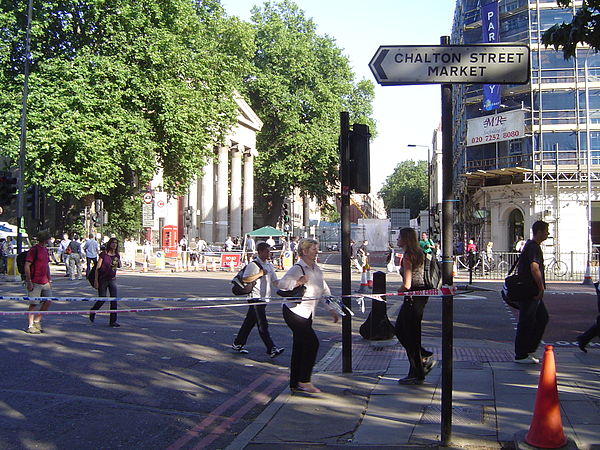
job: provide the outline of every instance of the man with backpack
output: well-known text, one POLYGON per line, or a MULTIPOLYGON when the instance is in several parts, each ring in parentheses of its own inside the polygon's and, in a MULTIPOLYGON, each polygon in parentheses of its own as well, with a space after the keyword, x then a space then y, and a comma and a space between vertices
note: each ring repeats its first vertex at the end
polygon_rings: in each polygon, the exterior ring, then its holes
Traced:
MULTIPOLYGON (((25 259, 24 270, 25 281, 28 297, 52 297, 50 265, 50 259, 47 247, 51 237, 47 231, 41 231, 38 235, 38 243, 29 250, 25 259)), ((43 332, 41 325, 42 314, 28 314, 28 327, 25 331, 30 334, 39 334, 43 332)), ((35 311, 39 303, 41 312, 48 310, 51 304, 50 300, 42 301, 30 301, 28 311, 35 311)))
POLYGON ((69 279, 73 280, 76 278, 81 281, 82 277, 82 248, 77 234, 74 234, 72 239, 67 247, 68 255, 69 279))
POLYGON ((242 275, 242 282, 247 283, 256 282, 249 296, 248 303, 260 303, 249 306, 245 319, 232 345, 232 349, 238 353, 247 354, 248 352, 245 346, 248 337, 255 324, 258 328, 259 334, 265 345, 267 352, 271 358, 274 358, 283 352, 285 348, 278 348, 272 341, 268 328, 268 324, 266 316, 266 303, 272 295, 272 286, 278 284, 278 279, 273 266, 269 261, 270 257, 270 247, 266 242, 261 242, 256 246, 257 256, 246 267, 242 275))

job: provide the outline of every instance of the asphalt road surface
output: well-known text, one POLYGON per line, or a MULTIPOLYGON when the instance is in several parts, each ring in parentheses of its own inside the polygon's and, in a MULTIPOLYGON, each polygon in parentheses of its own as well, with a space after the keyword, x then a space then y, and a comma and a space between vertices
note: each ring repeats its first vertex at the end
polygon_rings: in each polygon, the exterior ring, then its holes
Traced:
MULTIPOLYGON (((268 357, 256 331, 251 334, 248 344, 249 355, 234 354, 229 347, 246 313, 246 307, 176 311, 125 313, 119 315, 120 328, 108 328, 108 315, 98 315, 92 324, 86 314, 49 316, 44 321, 45 334, 39 335, 25 334, 26 316, 0 316, 0 353, 3 363, 0 368, 0 449, 138 448, 151 449, 223 448, 256 417, 273 398, 286 388, 292 335, 282 319, 279 306, 273 305, 267 308, 271 333, 276 344, 287 348, 285 352, 274 360, 268 357)), ((230 273, 143 274, 124 271, 118 275, 119 297, 181 297, 230 296, 230 273)), ((454 298, 454 337, 458 343, 462 338, 510 342, 514 339, 515 314, 503 304, 496 292, 476 292, 454 298)), ((558 345, 572 345, 576 335, 590 324, 596 313, 596 299, 591 286, 552 285, 546 299, 551 319, 544 341, 558 345)), ((431 298, 426 309, 423 331, 425 345, 441 347, 441 298, 431 298)), ((314 323, 321 342, 319 358, 341 341, 341 329, 321 310, 314 323)), ((86 281, 71 281, 56 275, 55 296, 94 296, 94 292, 86 281)), ((125 302, 118 303, 120 308, 200 305, 186 302, 125 302)), ((53 304, 52 311, 87 310, 91 305, 88 301, 53 304)), ((331 265, 326 276, 335 294, 340 292, 340 273, 331 265)), ((0 295, 21 295, 23 289, 16 283, 0 283, 0 295)), ((2 300, 0 311, 23 311, 23 304, 2 300)), ((358 310, 353 321, 354 339, 360 340, 357 329, 367 316, 358 310)), ((392 297, 388 305, 389 316, 394 321, 400 301, 392 297)), ((399 278, 392 274, 388 280, 388 293, 397 289, 399 278)), ((358 276, 354 274, 354 286, 358 288, 358 276)))

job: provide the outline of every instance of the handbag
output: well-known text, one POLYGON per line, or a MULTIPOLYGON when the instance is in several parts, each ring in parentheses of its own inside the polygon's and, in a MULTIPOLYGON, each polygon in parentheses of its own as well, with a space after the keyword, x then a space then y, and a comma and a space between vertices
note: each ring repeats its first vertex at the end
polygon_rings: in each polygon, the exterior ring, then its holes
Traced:
MULTIPOLYGON (((283 290, 281 289, 277 290, 277 295, 284 297, 291 297, 300 298, 304 296, 306 290, 306 286, 304 285, 301 285, 297 286, 291 290, 283 290)), ((298 265, 301 269, 304 276, 305 272, 303 268, 300 264, 295 264, 298 265)))

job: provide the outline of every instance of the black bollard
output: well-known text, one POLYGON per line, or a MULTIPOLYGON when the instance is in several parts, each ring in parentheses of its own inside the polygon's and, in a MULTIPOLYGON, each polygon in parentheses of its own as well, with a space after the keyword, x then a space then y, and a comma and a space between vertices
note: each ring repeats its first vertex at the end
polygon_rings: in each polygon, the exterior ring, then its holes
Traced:
MULTIPOLYGON (((389 320, 387 314, 387 305, 385 301, 372 299, 371 311, 364 323, 360 326, 359 330, 360 334, 364 339, 377 341, 378 340, 387 340, 393 338, 395 334, 394 329, 389 320)), ((386 291, 386 273, 379 271, 373 274, 373 294, 384 294, 386 291)))

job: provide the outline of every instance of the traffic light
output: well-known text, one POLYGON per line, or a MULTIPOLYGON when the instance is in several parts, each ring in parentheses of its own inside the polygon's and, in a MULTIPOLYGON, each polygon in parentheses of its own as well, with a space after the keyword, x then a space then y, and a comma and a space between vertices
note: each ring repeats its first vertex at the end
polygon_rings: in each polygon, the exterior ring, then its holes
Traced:
POLYGON ((291 230, 291 218, 289 210, 289 204, 287 203, 283 203, 282 208, 282 214, 283 228, 286 232, 291 230))
POLYGON ((186 208, 184 211, 184 225, 186 228, 190 228, 192 225, 192 207, 186 207, 186 208))
POLYGON ((370 193, 370 135, 368 126, 361 124, 353 124, 353 130, 349 132, 350 174, 350 189, 357 193, 361 193, 366 194, 370 193))
POLYGON ((7 206, 11 204, 13 199, 16 197, 17 186, 17 179, 9 176, 0 176, 0 206, 7 206))
POLYGON ((37 185, 33 185, 27 189, 25 202, 26 208, 30 213, 32 219, 37 220, 39 219, 39 189, 37 185))

